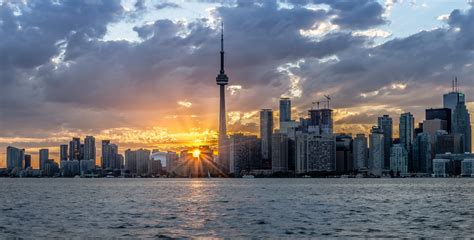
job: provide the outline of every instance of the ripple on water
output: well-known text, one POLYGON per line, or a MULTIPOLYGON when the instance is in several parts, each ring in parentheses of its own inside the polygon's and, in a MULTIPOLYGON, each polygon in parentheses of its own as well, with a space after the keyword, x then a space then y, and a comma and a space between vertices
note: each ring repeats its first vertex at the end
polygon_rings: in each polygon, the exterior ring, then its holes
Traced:
POLYGON ((474 179, 256 179, 243 182, 236 179, 219 179, 207 181, 182 179, 135 179, 115 180, 93 179, 0 179, 0 189, 11 194, 0 194, 0 238, 73 238, 77 237, 106 238, 161 238, 165 239, 199 237, 238 238, 277 238, 384 237, 417 238, 422 237, 470 237, 474 235, 474 208, 469 203, 474 201, 474 179))

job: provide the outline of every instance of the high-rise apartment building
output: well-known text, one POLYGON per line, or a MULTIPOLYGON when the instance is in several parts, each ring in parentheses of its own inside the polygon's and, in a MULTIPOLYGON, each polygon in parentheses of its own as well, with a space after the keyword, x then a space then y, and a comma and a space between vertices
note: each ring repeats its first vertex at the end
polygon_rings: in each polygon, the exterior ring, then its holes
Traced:
POLYGON ((8 146, 7 149, 7 169, 10 170, 17 168, 19 170, 23 169, 23 165, 24 165, 23 161, 24 161, 25 150, 10 146, 8 146))
POLYGON ((80 160, 81 156, 80 157, 81 153, 80 148, 81 143, 80 142, 80 138, 73 138, 72 141, 69 142, 69 160, 80 160))
POLYGON ((295 169, 296 173, 302 173, 316 171, 325 172, 332 171, 336 171, 336 141, 334 136, 330 135, 323 135, 316 133, 306 133, 298 132, 296 136, 296 156, 295 169))
POLYGON ((49 156, 49 149, 40 149, 39 152, 39 169, 44 170, 44 167, 47 160, 48 162, 49 156))
POLYGON ((411 146, 413 145, 414 137, 414 119, 413 115, 409 112, 405 113, 402 113, 400 117, 399 128, 400 143, 409 153, 411 150, 411 146))
POLYGON ((368 167, 368 142, 367 137, 363 134, 357 134, 353 142, 353 153, 354 165, 354 169, 361 170, 366 170, 368 167))
POLYGON ((381 176, 384 168, 385 164, 384 165, 385 138, 383 130, 379 127, 373 127, 369 136, 369 172, 376 176, 381 176))
POLYGON ((271 141, 272 143, 273 125, 273 111, 270 109, 262 109, 260 112, 260 127, 261 149, 261 155, 264 162, 265 162, 271 163, 272 155, 271 157, 272 151, 272 146, 271 141))
POLYGON ((230 136, 229 147, 230 151, 229 172, 237 176, 241 175, 243 171, 248 171, 254 169, 258 169, 262 166, 260 155, 261 150, 260 145, 260 141, 256 136, 250 135, 250 136, 239 133, 230 136))
POLYGON ((92 136, 86 136, 86 137, 84 140, 84 155, 83 159, 86 160, 94 160, 95 163, 96 157, 96 153, 95 138, 92 136))
POLYGON ((288 137, 286 134, 280 133, 274 133, 272 136, 272 171, 275 172, 288 172, 288 137))
POLYGON ((66 144, 61 144, 60 147, 60 162, 63 161, 67 161, 68 159, 68 145, 66 144))
POLYGON ((279 103, 279 107, 280 113, 279 111, 280 117, 280 123, 283 122, 287 122, 291 121, 291 100, 288 98, 281 98, 279 103))
POLYGON ((383 115, 382 117, 378 117, 378 128, 382 131, 384 138, 384 142, 383 146, 384 150, 383 154, 384 154, 383 158, 384 158, 383 164, 383 168, 385 169, 389 169, 390 165, 390 150, 392 145, 393 137, 393 123, 392 118, 387 115, 383 115))
POLYGON ((404 174, 408 173, 408 153, 405 147, 401 144, 394 144, 391 149, 390 158, 390 170, 394 172, 394 174, 398 175, 400 174, 404 174))

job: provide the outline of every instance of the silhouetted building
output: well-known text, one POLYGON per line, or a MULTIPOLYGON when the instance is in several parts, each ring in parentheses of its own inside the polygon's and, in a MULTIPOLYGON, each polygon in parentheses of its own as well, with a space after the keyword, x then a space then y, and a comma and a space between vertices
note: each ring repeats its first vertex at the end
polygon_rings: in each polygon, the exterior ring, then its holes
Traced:
POLYGON ((401 144, 394 144, 391 149, 390 160, 390 170, 394 172, 396 175, 409 173, 408 172, 408 153, 405 147, 401 144))
POLYGON ((369 136, 369 172, 376 176, 381 176, 384 168, 384 163, 385 139, 383 130, 379 127, 374 126, 371 130, 371 134, 369 136))
POLYGON ((288 170, 288 137, 286 134, 278 133, 274 133, 272 136, 272 171, 275 172, 287 172, 288 170))
POLYGON ((378 117, 378 126, 382 131, 384 138, 384 142, 383 146, 384 150, 383 155, 384 153, 383 159, 384 157, 383 165, 383 169, 389 169, 390 165, 390 150, 392 145, 393 137, 393 127, 392 118, 387 115, 383 115, 382 117, 378 117))
POLYGON ((442 129, 450 132, 451 132, 451 127, 452 123, 451 118, 452 120, 452 112, 450 108, 431 108, 425 110, 425 119, 428 120, 432 120, 436 119, 445 120, 446 122, 446 129, 442 129))
POLYGON ((15 169, 16 167, 18 171, 22 169, 24 164, 23 162, 24 160, 25 150, 10 146, 8 146, 7 149, 7 168, 9 171, 15 169))
POLYGON ((353 142, 353 150, 354 166, 355 164, 354 169, 361 170, 366 170, 368 167, 368 141, 364 134, 357 134, 353 142))
POLYGON ((79 160, 81 159, 80 148, 80 138, 73 138, 72 141, 69 142, 69 160, 79 160))
POLYGON ((284 122, 288 122, 291 121, 291 100, 288 98, 281 98, 279 103, 280 117, 280 123, 284 122))
POLYGON ((25 154, 24 157, 24 169, 30 168, 32 167, 31 164, 31 155, 29 154, 25 154))
POLYGON ((92 136, 86 136, 86 137, 84 140, 84 155, 83 159, 86 160, 94 160, 95 163, 96 157, 96 153, 95 138, 92 136))
POLYGON ((128 170, 131 175, 136 175, 137 171, 137 162, 136 151, 130 150, 132 149, 127 149, 125 152, 125 169, 128 170))
POLYGON ((150 151, 145 149, 138 149, 137 151, 136 149, 137 167, 137 175, 146 175, 148 172, 148 162, 150 158, 150 151))
POLYGON ((39 169, 44 170, 44 167, 45 163, 49 158, 49 149, 40 149, 39 152, 39 169))
POLYGON ((109 144, 110 144, 110 140, 102 140, 101 145, 101 153, 102 151, 101 163, 102 169, 106 169, 108 165, 109 167, 110 165, 110 163, 109 154, 106 149, 109 144))
POLYGON ((273 111, 270 109, 262 109, 260 112, 260 125, 261 151, 261 155, 264 162, 269 167, 271 166, 272 152, 272 140, 271 140, 273 132, 273 111))
POLYGON ((352 135, 341 134, 337 134, 336 137, 336 171, 339 172, 346 172, 354 170, 352 149, 353 145, 352 135))
POLYGON ((431 142, 431 136, 427 133, 419 133, 415 139, 413 147, 413 161, 409 163, 409 172, 429 173, 433 172, 432 171, 432 148, 433 144, 431 142))
POLYGON ((435 153, 437 154, 452 153, 464 153, 464 142, 463 144, 464 136, 461 134, 453 133, 449 134, 446 132, 439 132, 436 137, 435 153))
POLYGON ((121 169, 122 164, 121 160, 118 156, 118 146, 115 144, 111 144, 109 140, 103 140, 102 143, 102 168, 105 169, 112 170, 116 170, 121 169))
POLYGON ((462 141, 463 143, 462 150, 466 152, 471 152, 471 144, 472 136, 470 121, 470 115, 464 103, 458 103, 452 115, 452 133, 455 134, 462 134, 462 141))
POLYGON ((68 145, 66 144, 61 144, 60 147, 60 162, 65 161, 69 160, 68 159, 68 145))
POLYGON ((411 151, 411 147, 413 143, 414 139, 414 119, 413 115, 409 112, 405 113, 402 113, 400 117, 399 127, 400 143, 409 153, 411 151))
POLYGON ((260 154, 261 150, 260 146, 260 142, 256 135, 247 136, 239 133, 240 134, 234 134, 230 136, 230 166, 229 168, 230 172, 238 176, 242 174, 242 171, 248 171, 261 168, 262 166, 260 154))

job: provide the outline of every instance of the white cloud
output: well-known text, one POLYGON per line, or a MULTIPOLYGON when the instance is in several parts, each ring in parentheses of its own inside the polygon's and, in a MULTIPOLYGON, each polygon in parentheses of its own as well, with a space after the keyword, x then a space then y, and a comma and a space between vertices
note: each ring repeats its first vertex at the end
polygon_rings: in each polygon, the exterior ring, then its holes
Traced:
POLYGON ((391 36, 392 34, 389 32, 383 30, 377 29, 367 29, 369 30, 361 31, 357 31, 352 34, 355 36, 359 36, 376 37, 387 38, 391 36))
POLYGON ((190 108, 192 105, 192 103, 188 101, 178 101, 177 104, 186 108, 190 108))
POLYGON ((439 16, 438 15, 437 20, 442 21, 447 21, 449 18, 449 14, 444 14, 439 16))
POLYGON ((339 29, 339 26, 331 23, 332 22, 326 21, 318 23, 314 25, 313 26, 313 27, 309 29, 300 29, 300 31, 299 31, 302 36, 309 37, 319 37, 323 36, 328 33, 335 30, 339 29))
POLYGON ((230 94, 233 95, 237 94, 242 88, 242 86, 240 85, 229 85, 227 88, 228 91, 230 91, 230 94))

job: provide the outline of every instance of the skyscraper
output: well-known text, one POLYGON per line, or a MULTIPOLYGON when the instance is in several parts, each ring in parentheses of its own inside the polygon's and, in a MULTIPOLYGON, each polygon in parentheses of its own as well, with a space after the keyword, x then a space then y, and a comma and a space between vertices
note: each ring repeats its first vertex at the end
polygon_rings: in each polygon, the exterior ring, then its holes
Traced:
POLYGON ((102 168, 105 169, 110 169, 112 170, 117 169, 121 169, 123 162, 119 156, 118 151, 118 147, 116 144, 112 144, 111 145, 110 140, 103 140, 102 143, 102 168))
POLYGON ((280 123, 283 122, 287 122, 291 121, 291 100, 288 98, 280 98, 279 107, 280 113, 280 123))
POLYGON ((150 151, 145 149, 139 149, 137 150, 136 151, 137 175, 146 175, 148 172, 148 162, 150 159, 150 151))
POLYGON ((130 174, 135 175, 137 171, 136 151, 132 151, 131 149, 127 149, 125 152, 125 169, 128 170, 129 170, 130 174))
POLYGON ((39 152, 39 169, 44 170, 44 167, 47 160, 48 162, 49 156, 49 149, 40 149, 39 152))
POLYGON ((84 160, 94 160, 95 163, 96 157, 96 153, 95 138, 92 136, 86 136, 86 138, 84 140, 84 160))
POLYGON ((227 143, 228 142, 226 130, 226 120, 225 97, 225 85, 227 85, 229 80, 227 75, 225 74, 224 65, 224 45, 223 28, 223 24, 221 24, 221 40, 220 63, 220 70, 216 78, 216 82, 220 89, 219 122, 218 148, 218 154, 219 164, 224 167, 225 171, 228 171, 229 165, 228 161, 229 155, 227 143))
POLYGON ((408 173, 408 153, 405 147, 401 144, 394 144, 391 149, 390 158, 390 170, 391 170, 396 174, 404 174, 408 173))
POLYGON ((288 137, 286 134, 278 133, 273 133, 272 136, 272 171, 275 172, 287 172, 288 170, 288 137))
POLYGON ((60 161, 67 161, 68 159, 68 145, 66 144, 61 144, 60 147, 60 161))
POLYGON ((31 167, 31 155, 29 154, 25 154, 24 157, 24 169, 28 169, 27 168, 31 167))
POLYGON ((101 163, 102 169, 106 169, 109 164, 109 158, 107 146, 110 144, 110 140, 102 140, 101 149, 102 155, 101 159, 101 163))
POLYGON ((382 175, 382 171, 384 167, 384 155, 385 157, 384 150, 385 150, 384 145, 385 141, 384 140, 384 134, 383 130, 379 127, 374 127, 371 129, 371 133, 369 137, 369 169, 370 173, 376 176, 380 176, 382 175))
POLYGON ((73 138, 71 142, 70 140, 69 147, 69 160, 79 160, 81 156, 80 155, 80 138, 73 138))
POLYGON ((413 115, 409 112, 405 113, 402 113, 400 117, 399 128, 400 140, 400 144, 409 152, 413 143, 414 137, 414 119, 413 115))
POLYGON ((457 85, 457 78, 455 81, 456 83, 453 82, 453 86, 452 91, 443 95, 443 107, 446 108, 450 108, 452 113, 455 110, 456 106, 458 103, 465 104, 465 96, 463 93, 459 92, 456 85, 457 85))
POLYGON ((384 149, 384 155, 383 168, 388 169, 389 169, 390 165, 390 149, 392 145, 393 138, 392 131, 393 128, 392 119, 389 115, 383 115, 382 117, 378 117, 378 127, 382 130, 384 138, 384 145, 383 143, 384 149))
POLYGON ((262 109, 260 112, 260 136, 262 144, 261 145, 262 152, 261 155, 264 162, 271 163, 272 143, 271 145, 272 139, 271 141, 273 130, 273 111, 270 109, 262 109))
POLYGON ((409 172, 431 173, 432 169, 432 161, 431 163, 432 155, 432 146, 430 134, 426 133, 419 133, 415 139, 413 149, 413 160, 411 164, 409 164, 409 172))
POLYGON ((25 151, 26 150, 17 148, 10 146, 8 146, 7 149, 7 169, 10 170, 17 168, 19 170, 21 170, 22 169, 24 164, 23 163, 25 152, 25 151))
POLYGON ((363 134, 357 134, 353 142, 353 149, 354 169, 359 170, 363 170, 367 169, 368 165, 368 145, 366 136, 363 134))
POLYGON ((464 103, 458 103, 452 115, 452 129, 451 129, 453 134, 462 134, 462 138, 463 144, 462 149, 466 152, 471 152, 472 144, 471 146, 472 135, 471 137, 472 132, 470 122, 470 115, 464 103))
POLYGON ((472 147, 471 143, 472 139, 472 131, 470 123, 470 116, 465 104, 465 95, 458 90, 457 81, 457 77, 453 82, 453 86, 452 91, 443 95, 443 107, 451 109, 452 118, 451 119, 452 123, 451 128, 451 132, 456 133, 463 134, 464 151, 468 152, 472 152, 472 147))
POLYGON ((339 172, 346 172, 351 171, 354 169, 353 160, 353 151, 352 153, 353 146, 353 142, 352 135, 344 134, 336 134, 336 171, 339 172))

